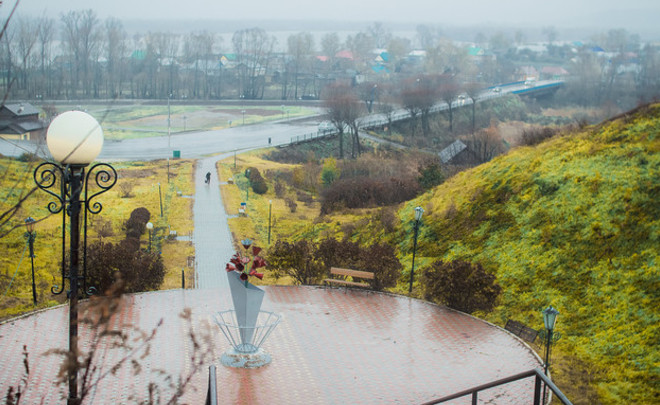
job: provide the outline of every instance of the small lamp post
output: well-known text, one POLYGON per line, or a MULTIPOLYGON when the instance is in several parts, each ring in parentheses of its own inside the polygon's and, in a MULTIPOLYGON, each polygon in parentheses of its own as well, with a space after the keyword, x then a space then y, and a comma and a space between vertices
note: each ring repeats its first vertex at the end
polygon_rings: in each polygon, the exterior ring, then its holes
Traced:
POLYGON ((412 264, 410 278, 409 293, 411 293, 413 285, 414 278, 415 258, 417 243, 418 234, 419 228, 424 210, 419 205, 415 209, 414 219, 415 217, 414 230, 414 240, 413 249, 412 264))
POLYGON ((161 188, 161 184, 159 181, 158 185, 159 195, 160 209, 160 213, 161 219, 163 216, 163 208, 162 195, 161 188))
POLYGON ((37 186, 57 199, 46 206, 52 214, 62 213, 62 253, 61 285, 54 285, 50 291, 56 295, 64 292, 67 278, 70 284, 67 293, 69 301, 69 340, 68 359, 70 366, 67 372, 69 395, 67 401, 68 405, 80 405, 77 377, 79 367, 78 356, 78 302, 80 291, 84 296, 93 294, 96 288, 87 286, 86 273, 87 213, 97 214, 101 212, 103 206, 97 201, 92 201, 95 197, 111 189, 117 181, 117 173, 113 167, 104 163, 97 163, 88 169, 89 164, 94 161, 102 149, 103 141, 103 134, 100 124, 89 114, 79 111, 71 111, 60 114, 52 121, 47 131, 47 146, 54 160, 60 163, 44 162, 34 170, 34 179, 37 186), (69 264, 67 270, 66 255, 66 217, 70 217, 69 232, 69 264), (82 230, 83 234, 83 246, 80 250, 81 222, 81 208, 83 212, 82 230), (90 183, 94 183, 99 190, 90 192, 90 183), (83 254, 81 267, 79 257, 81 250, 83 254), (78 273, 82 266, 82 274, 78 273))
POLYGON ((29 246, 31 262, 32 289, 33 301, 33 305, 36 306, 37 302, 34 267, 34 249, 33 245, 36 238, 36 231, 34 230, 36 221, 32 217, 28 217, 25 221, 26 231, 25 236, 28 242, 29 246))
POLYGON ((243 109, 242 111, 241 109, 242 117, 242 125, 246 124, 245 123, 245 112, 247 112, 243 109))
POLYGON ((249 191, 251 183, 250 178, 250 169, 246 169, 245 174, 248 184, 246 188, 246 201, 249 201, 249 191))
POLYGON ((148 252, 151 253, 152 241, 153 222, 148 222, 146 225, 149 235, 148 246, 148 252))
MULTIPOLYGON (((542 311, 544 324, 546 331, 546 355, 545 359, 544 372, 547 376, 548 373, 550 348, 553 338, 553 333, 557 317, 559 313, 556 309, 551 306, 542 311)), ((545 401, 546 389, 546 384, 544 384, 543 395, 544 402, 545 401)), ((555 342, 559 336, 554 338, 555 342)))
POLYGON ((269 206, 268 233, 268 245, 270 245, 271 239, 271 223, 272 205, 272 200, 269 200, 269 206))

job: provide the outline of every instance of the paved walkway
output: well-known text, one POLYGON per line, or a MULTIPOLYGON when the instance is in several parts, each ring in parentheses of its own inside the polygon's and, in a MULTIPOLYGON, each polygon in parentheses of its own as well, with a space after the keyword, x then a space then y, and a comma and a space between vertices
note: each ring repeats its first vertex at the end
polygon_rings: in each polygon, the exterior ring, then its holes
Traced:
POLYGON ((194 216, 194 232, 193 236, 196 260, 196 288, 228 288, 227 278, 224 269, 224 264, 228 262, 233 254, 233 249, 231 233, 227 221, 227 215, 223 207, 215 165, 217 161, 226 158, 230 154, 226 154, 198 160, 195 172, 195 182, 196 192, 193 210, 194 216), (205 175, 209 171, 211 175, 211 184, 205 184, 205 175))
MULTIPOLYGON (((138 358, 139 373, 127 364, 115 373, 108 372, 126 353, 101 343, 97 351, 98 375, 108 373, 91 390, 86 404, 133 404, 147 399, 151 382, 159 386, 161 399, 168 399, 175 391, 164 376, 186 376, 193 370, 189 360, 196 351, 207 349, 212 353, 191 377, 190 386, 179 403, 201 404, 205 400, 209 365, 216 364, 219 404, 416 404, 540 366, 540 360, 525 344, 502 329, 461 313, 407 297, 338 288, 299 286, 268 286, 262 309, 282 314, 283 319, 263 346, 272 356, 272 363, 259 369, 235 369, 222 366, 218 359, 230 346, 211 318, 216 311, 233 308, 223 266, 232 254, 231 239, 215 175, 208 186, 203 183, 206 171, 215 174, 214 164, 221 156, 198 161, 196 172, 195 219, 194 239, 198 274, 197 289, 164 291, 124 296, 111 324, 132 338, 141 336, 134 328, 148 332, 160 323, 148 355, 138 358), (190 309, 190 324, 179 315, 190 309), (193 331, 198 339, 193 343, 189 337, 193 331)), ((67 387, 54 385, 62 360, 58 356, 44 354, 53 349, 67 349, 68 306, 61 306, 0 324, 0 398, 20 383, 23 370, 22 355, 24 344, 29 352, 30 372, 21 402, 27 404, 61 404, 67 387)), ((534 383, 530 379, 480 394, 480 402, 495 404, 529 404, 534 383)), ((80 332, 82 351, 89 347, 94 330, 81 323, 80 332)), ((468 398, 451 404, 470 403, 468 398)))

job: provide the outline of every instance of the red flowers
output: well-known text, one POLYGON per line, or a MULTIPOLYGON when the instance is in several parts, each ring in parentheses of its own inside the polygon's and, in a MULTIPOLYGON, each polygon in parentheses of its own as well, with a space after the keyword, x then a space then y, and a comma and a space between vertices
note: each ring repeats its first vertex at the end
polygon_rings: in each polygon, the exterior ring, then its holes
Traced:
POLYGON ((252 246, 252 259, 250 257, 241 255, 240 252, 236 253, 231 257, 230 262, 226 266, 226 272, 235 271, 241 272, 240 279, 246 282, 246 287, 249 276, 254 276, 260 279, 263 279, 263 273, 259 273, 256 271, 258 268, 265 267, 267 263, 262 257, 258 256, 262 249, 252 245, 252 241, 249 239, 241 240, 241 243, 247 252, 251 246, 252 246))

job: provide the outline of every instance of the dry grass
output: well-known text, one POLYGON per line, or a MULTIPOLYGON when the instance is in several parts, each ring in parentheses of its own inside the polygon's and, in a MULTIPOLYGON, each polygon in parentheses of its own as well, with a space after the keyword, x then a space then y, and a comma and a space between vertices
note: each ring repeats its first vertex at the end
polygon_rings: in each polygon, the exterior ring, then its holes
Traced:
MULTIPOLYGON (((178 160, 169 162, 170 180, 168 184, 168 161, 162 160, 145 163, 138 162, 113 164, 118 173, 117 186, 93 199, 104 206, 100 214, 88 216, 88 243, 93 243, 101 239, 115 244, 124 238, 123 225, 135 208, 144 207, 152 213, 150 220, 154 225, 154 241, 165 240, 171 228, 181 235, 186 235, 193 230, 192 213, 192 200, 183 196, 193 194, 193 160, 178 160), (123 199, 120 184, 131 182, 131 197, 123 199), (163 200, 163 216, 160 215, 160 194, 163 200)), ((0 318, 18 315, 33 310, 32 302, 30 264, 27 252, 23 252, 25 247, 23 220, 30 215, 38 221, 35 245, 35 276, 39 308, 51 306, 63 302, 65 295, 53 296, 49 290, 53 284, 61 285, 60 265, 62 246, 62 214, 50 215, 46 205, 54 199, 41 190, 37 190, 23 205, 5 228, 17 228, 0 240, 0 249, 5 253, 0 260, 0 294, 8 293, 0 299, 0 318)), ((5 198, 3 209, 17 199, 21 191, 34 187, 32 176, 21 176, 33 172, 35 165, 0 158, 0 168, 3 173, 0 190, 5 198)), ((162 255, 168 274, 176 273, 179 277, 167 277, 163 288, 180 287, 180 269, 185 266, 192 247, 186 242, 163 243, 162 255)), ((149 234, 144 234, 141 240, 143 247, 147 248, 149 234)))

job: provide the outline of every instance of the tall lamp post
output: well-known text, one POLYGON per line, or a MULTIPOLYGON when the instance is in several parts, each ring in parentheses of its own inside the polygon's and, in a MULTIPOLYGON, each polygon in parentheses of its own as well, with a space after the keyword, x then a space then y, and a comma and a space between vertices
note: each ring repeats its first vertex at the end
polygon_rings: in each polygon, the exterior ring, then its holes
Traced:
POLYGON ((414 230, 414 238, 413 249, 412 264, 410 278, 409 293, 413 292, 412 291, 414 278, 415 258, 417 243, 418 234, 419 228, 424 210, 419 206, 415 207, 415 211, 414 218, 415 216, 414 230))
POLYGON ((268 244, 270 247, 271 237, 271 223, 272 205, 272 200, 269 200, 269 206, 268 233, 268 244))
POLYGON ((146 225, 149 235, 148 246, 148 252, 151 253, 152 241, 153 222, 148 222, 146 225))
POLYGON ((36 290, 34 268, 34 242, 36 238, 36 232, 34 229, 36 221, 32 217, 28 217, 25 221, 26 231, 25 236, 28 242, 29 246, 31 262, 32 289, 33 301, 33 305, 36 306, 37 302, 36 290))
POLYGON ((79 295, 87 296, 94 293, 95 288, 87 286, 86 273, 87 213, 98 214, 102 209, 102 204, 92 199, 112 188, 117 180, 117 173, 113 167, 104 163, 98 163, 87 169, 87 167, 100 153, 103 143, 103 133, 99 123, 91 115, 78 111, 71 111, 60 114, 52 121, 47 131, 47 146, 54 160, 60 163, 44 162, 34 170, 34 178, 36 185, 56 199, 46 206, 52 214, 62 213, 62 253, 61 285, 55 285, 50 289, 55 296, 64 292, 67 278, 70 284, 66 294, 69 300, 69 339, 68 360, 71 366, 68 370, 68 381, 69 395, 67 401, 67 405, 78 405, 80 402, 77 377, 79 367, 78 350, 78 303, 79 295), (81 208, 84 214, 82 218, 83 242, 82 272, 80 273, 79 249, 80 245, 81 208), (69 264, 66 263, 66 217, 70 217, 69 236, 69 264), (90 182, 96 185, 95 192, 89 190, 90 182))
MULTIPOLYGON (((545 359, 544 372, 546 376, 548 375, 550 347, 552 342, 559 339, 559 334, 553 334, 556 321, 557 317, 559 313, 556 309, 550 306, 542 311, 544 324, 546 333, 546 355, 545 359)), ((546 384, 544 384, 543 393, 543 399, 545 403, 546 389, 546 384)))

